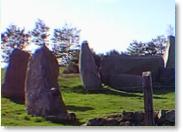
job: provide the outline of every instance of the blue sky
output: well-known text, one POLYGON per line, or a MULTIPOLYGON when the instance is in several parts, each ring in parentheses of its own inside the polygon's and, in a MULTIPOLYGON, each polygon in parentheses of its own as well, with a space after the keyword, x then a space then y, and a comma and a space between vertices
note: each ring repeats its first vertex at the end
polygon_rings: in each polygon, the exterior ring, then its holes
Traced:
POLYGON ((24 27, 28 30, 34 29, 33 28, 36 20, 39 18, 45 21, 45 22, 51 29, 50 34, 54 28, 59 28, 66 22, 81 29, 81 42, 84 40, 88 40, 91 48, 92 48, 97 52, 105 52, 110 50, 115 49, 119 51, 124 51, 133 40, 144 41, 149 41, 159 35, 166 35, 167 31, 168 25, 172 25, 175 29, 175 0, 1 0, 1 27, 3 31, 7 26, 11 24, 15 24, 21 27, 24 27))

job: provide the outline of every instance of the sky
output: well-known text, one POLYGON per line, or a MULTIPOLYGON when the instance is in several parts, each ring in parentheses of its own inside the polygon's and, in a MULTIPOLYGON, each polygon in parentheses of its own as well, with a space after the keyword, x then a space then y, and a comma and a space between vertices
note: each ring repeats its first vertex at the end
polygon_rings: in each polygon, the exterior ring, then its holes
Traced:
POLYGON ((159 35, 167 35, 167 29, 170 24, 175 30, 175 0, 1 0, 1 21, 0 25, 3 32, 10 24, 15 24, 19 26, 28 30, 33 30, 35 23, 38 18, 43 20, 51 29, 50 34, 52 33, 54 28, 60 28, 66 23, 70 24, 76 27, 81 30, 80 38, 80 42, 86 39, 89 43, 89 46, 94 49, 97 53, 103 53, 113 49, 120 51, 125 51, 131 41, 132 42, 134 40, 146 42, 152 40, 150 39, 155 38, 159 35))

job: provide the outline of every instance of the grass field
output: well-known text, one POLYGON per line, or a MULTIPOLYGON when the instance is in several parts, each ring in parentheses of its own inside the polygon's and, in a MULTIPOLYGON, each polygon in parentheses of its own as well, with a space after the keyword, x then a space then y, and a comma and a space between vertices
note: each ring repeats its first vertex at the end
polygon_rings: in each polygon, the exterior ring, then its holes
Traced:
MULTIPOLYGON (((78 119, 80 124, 84 123, 89 119, 97 117, 101 117, 115 113, 119 113, 123 111, 142 111, 144 107, 143 106, 144 102, 143 101, 143 93, 132 93, 117 91, 110 88, 106 86, 104 91, 99 93, 88 93, 84 91, 78 74, 70 74, 72 75, 61 74, 59 77, 59 84, 62 92, 63 98, 68 110, 75 113, 78 119)), ((61 126, 64 124, 58 123, 53 123, 48 121, 41 117, 34 117, 27 114, 25 110, 25 105, 17 104, 5 98, 1 98, 1 125, 4 126, 61 126)), ((154 97, 153 95, 154 103, 154 110, 167 109, 175 109, 175 95, 174 91, 169 91, 165 90, 163 91, 154 91, 154 97)), ((5 70, 1 70, 2 74, 1 76, 1 80, 3 83, 4 71, 5 70)))

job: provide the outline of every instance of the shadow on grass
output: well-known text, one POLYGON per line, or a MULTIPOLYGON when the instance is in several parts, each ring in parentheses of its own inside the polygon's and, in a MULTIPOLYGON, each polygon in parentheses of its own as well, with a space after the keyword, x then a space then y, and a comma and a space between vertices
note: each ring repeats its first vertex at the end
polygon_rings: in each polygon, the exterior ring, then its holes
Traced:
POLYGON ((78 126, 84 123, 82 122, 81 122, 77 119, 73 121, 71 120, 59 120, 59 121, 51 119, 50 121, 50 119, 46 119, 46 120, 56 124, 61 124, 65 126, 78 126))
POLYGON ((153 91, 155 95, 160 95, 169 93, 174 92, 175 92, 175 88, 171 87, 173 88, 155 88, 153 91))
MULTIPOLYGON (((141 92, 142 93, 138 92, 134 93, 135 92, 130 92, 122 91, 110 88, 109 87, 101 88, 101 90, 95 91, 88 91, 84 89, 82 85, 80 85, 76 86, 71 88, 72 87, 66 87, 62 90, 64 91, 67 92, 73 92, 83 94, 98 94, 113 95, 127 97, 132 97, 143 98, 143 93, 141 92)), ((167 99, 164 97, 160 97, 157 95, 153 95, 153 98, 156 99, 167 99)), ((159 93, 161 93, 160 91, 159 93)))
POLYGON ((2 95, 0 96, 9 100, 14 103, 22 105, 26 104, 23 102, 25 101, 23 101, 18 98, 14 97, 6 97, 2 95))
POLYGON ((83 111, 81 112, 92 110, 95 108, 84 106, 78 106, 70 105, 65 106, 69 109, 67 110, 75 111, 73 112, 79 111, 83 111))

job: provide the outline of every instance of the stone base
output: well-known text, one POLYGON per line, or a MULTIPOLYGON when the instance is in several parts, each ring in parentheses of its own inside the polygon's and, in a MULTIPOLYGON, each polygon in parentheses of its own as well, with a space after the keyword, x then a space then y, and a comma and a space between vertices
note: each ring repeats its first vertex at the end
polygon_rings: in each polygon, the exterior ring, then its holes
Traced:
POLYGON ((61 115, 56 116, 54 115, 46 116, 45 118, 50 121, 56 123, 62 123, 67 124, 78 125, 79 123, 77 118, 76 117, 75 113, 68 113, 67 116, 63 115, 65 116, 61 115))
MULTIPOLYGON (((100 118, 95 118, 88 121, 84 126, 145 126, 144 123, 144 112, 124 112, 120 114, 111 115, 106 117, 100 118)), ((154 112, 154 117, 155 125, 153 126, 175 126, 175 110, 161 110, 158 112, 154 112)))

